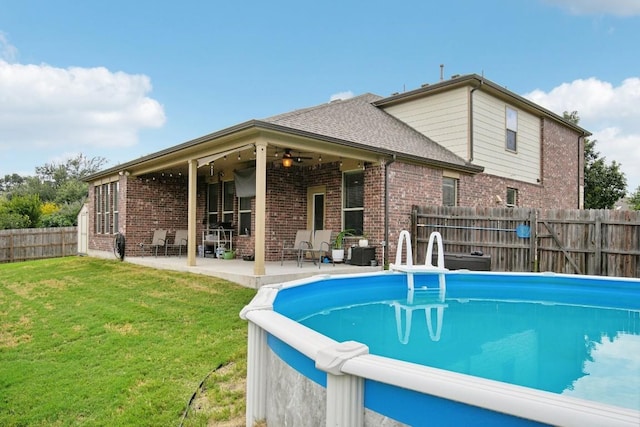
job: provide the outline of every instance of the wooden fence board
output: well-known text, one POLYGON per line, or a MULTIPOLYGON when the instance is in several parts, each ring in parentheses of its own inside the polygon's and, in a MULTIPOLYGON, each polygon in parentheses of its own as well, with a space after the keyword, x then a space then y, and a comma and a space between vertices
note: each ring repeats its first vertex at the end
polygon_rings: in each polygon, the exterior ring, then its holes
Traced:
POLYGON ((68 256, 77 254, 77 227, 60 227, 58 228, 37 228, 6 230, 0 230, 0 263, 23 261, 68 256))
POLYGON ((640 211, 588 210, 563 210, 559 209, 537 210, 526 208, 478 208, 462 207, 414 206, 412 217, 412 229, 415 235, 414 246, 415 262, 424 262, 429 235, 433 231, 439 231, 442 235, 446 252, 469 253, 473 251, 480 251, 491 256, 493 271, 546 271, 627 277, 640 277, 640 211), (529 238, 518 237, 517 226, 528 226, 531 234, 529 238))

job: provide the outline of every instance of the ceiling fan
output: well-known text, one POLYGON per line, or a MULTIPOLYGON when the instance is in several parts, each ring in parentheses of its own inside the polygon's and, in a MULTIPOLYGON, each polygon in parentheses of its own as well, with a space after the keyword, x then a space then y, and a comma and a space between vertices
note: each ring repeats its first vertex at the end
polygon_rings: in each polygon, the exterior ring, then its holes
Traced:
POLYGON ((292 154, 290 149, 285 149, 285 151, 282 157, 282 163, 284 167, 288 167, 292 166, 294 160, 298 163, 300 163, 305 159, 312 159, 312 157, 301 156, 299 152, 298 155, 296 155, 292 154))

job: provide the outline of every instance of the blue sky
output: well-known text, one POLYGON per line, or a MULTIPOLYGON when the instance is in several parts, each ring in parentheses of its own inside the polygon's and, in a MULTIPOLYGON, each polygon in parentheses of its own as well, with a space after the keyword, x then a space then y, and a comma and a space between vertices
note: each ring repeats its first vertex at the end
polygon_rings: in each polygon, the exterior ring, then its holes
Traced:
POLYGON ((183 0, 179 2, 112 0, 107 2, 59 0, 54 2, 30 0, 0 0, 0 174, 34 175, 35 167, 79 154, 105 157, 113 166, 241 122, 327 102, 334 96, 349 96, 370 92, 384 96, 440 80, 440 64, 445 64, 445 75, 477 73, 558 113, 578 110, 582 126, 593 132, 597 150, 609 160, 618 160, 627 177, 630 192, 640 186, 640 56, 637 44, 640 39, 640 0, 536 0, 366 1, 328 0, 306 4, 299 1, 255 1, 235 2, 183 0))

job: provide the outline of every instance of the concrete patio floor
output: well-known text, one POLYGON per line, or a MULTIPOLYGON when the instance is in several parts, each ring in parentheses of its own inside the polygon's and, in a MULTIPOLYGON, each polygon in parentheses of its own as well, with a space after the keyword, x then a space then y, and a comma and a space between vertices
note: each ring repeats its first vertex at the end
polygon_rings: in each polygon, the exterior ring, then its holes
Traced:
MULTIPOLYGON (((281 267, 280 262, 265 262, 266 275, 258 276, 253 274, 254 262, 240 259, 227 260, 212 258, 196 257, 196 266, 187 266, 186 257, 168 256, 146 256, 144 257, 126 257, 124 261, 153 268, 187 272, 218 277, 247 287, 256 289, 266 284, 275 284, 320 275, 348 274, 381 271, 383 267, 358 266, 347 264, 323 264, 319 267, 311 262, 305 262, 299 268, 295 260, 285 261, 281 267)), ((100 254, 89 254, 93 255, 100 256, 100 254)))

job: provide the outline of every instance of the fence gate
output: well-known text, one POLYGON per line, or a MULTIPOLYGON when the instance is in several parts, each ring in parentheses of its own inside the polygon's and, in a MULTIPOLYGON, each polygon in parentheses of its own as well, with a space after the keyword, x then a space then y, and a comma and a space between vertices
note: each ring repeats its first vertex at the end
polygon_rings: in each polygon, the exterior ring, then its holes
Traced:
POLYGON ((85 204, 80 211, 78 215, 78 254, 84 255, 88 255, 88 230, 89 226, 88 215, 88 208, 85 204))

